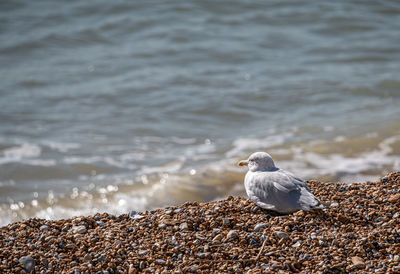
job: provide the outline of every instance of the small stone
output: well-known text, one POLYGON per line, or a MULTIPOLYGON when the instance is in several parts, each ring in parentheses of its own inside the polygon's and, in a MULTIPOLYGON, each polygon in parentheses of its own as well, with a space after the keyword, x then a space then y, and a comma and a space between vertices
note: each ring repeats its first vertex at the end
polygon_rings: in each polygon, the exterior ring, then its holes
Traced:
POLYGON ((182 208, 178 208, 174 210, 174 213, 178 213, 182 212, 182 208))
POLYGON ((148 255, 150 252, 147 250, 139 250, 138 253, 138 255, 143 256, 144 255, 148 255))
POLYGON ((339 203, 335 202, 334 202, 330 204, 330 207, 338 207, 339 205, 339 203))
POLYGON ((388 202, 392 203, 396 203, 396 202, 400 201, 400 193, 392 195, 388 198, 388 202))
POLYGON ((157 258, 156 263, 160 265, 165 265, 166 263, 166 261, 162 259, 158 259, 157 258))
POLYGON ((81 225, 77 226, 73 226, 72 229, 71 229, 74 234, 83 234, 87 232, 87 230, 85 226, 84 225, 81 225))
POLYGON ((187 230, 188 229, 188 225, 185 221, 184 223, 180 224, 179 229, 182 230, 187 230))
POLYGON ((269 225, 265 223, 259 223, 254 227, 254 231, 258 232, 259 231, 264 229, 269 225))
POLYGON ((338 215, 337 217, 339 221, 343 223, 347 223, 348 222, 348 218, 346 216, 342 215, 338 215))
POLYGON ((400 260, 400 256, 398 255, 394 255, 393 260, 395 262, 399 262, 400 260))
POLYGON ((19 263, 23 264, 24 265, 24 269, 29 273, 34 270, 35 264, 36 264, 34 259, 29 256, 24 256, 19 259, 19 263))
POLYGON ((189 267, 189 271, 193 272, 197 272, 198 270, 198 266, 197 265, 193 265, 189 267))
POLYGON ((90 262, 92 260, 92 256, 90 254, 86 254, 83 258, 84 261, 86 262, 90 262))
POLYGON ((162 229, 166 227, 167 225, 163 223, 160 223, 158 226, 158 228, 162 229))
POLYGON ((356 256, 352 257, 351 256, 351 260, 353 264, 351 267, 352 269, 359 268, 364 268, 365 266, 364 260, 360 257, 356 256))
POLYGON ((223 218, 223 223, 222 221, 223 225, 230 225, 233 219, 231 218, 223 218))
POLYGON ((195 255, 198 257, 204 259, 208 258, 210 255, 210 253, 208 252, 200 252, 195 255))
POLYGON ((68 249, 75 249, 76 247, 76 245, 72 243, 69 243, 65 245, 65 248, 68 249))
POLYGON ((46 225, 42 225, 39 229, 42 231, 46 231, 50 228, 46 225))
POLYGON ((239 237, 239 234, 237 230, 230 230, 227 235, 227 239, 235 239, 239 237))
POLYGON ((300 247, 301 246, 301 242, 299 241, 296 242, 296 243, 291 246, 294 247, 300 247))
POLYGON ((223 238, 222 234, 217 234, 212 240, 213 243, 219 243, 222 239, 223 238))
POLYGON ((279 231, 275 231, 274 234, 277 238, 284 239, 288 238, 290 236, 285 232, 279 231))
POLYGON ((48 266, 48 262, 47 258, 42 258, 41 260, 41 264, 45 266, 46 268, 48 266))
POLYGON ((105 223, 101 221, 98 221, 95 223, 102 227, 106 227, 106 224, 105 223))
POLYGON ((106 255, 105 254, 101 254, 98 258, 98 261, 103 262, 101 261, 106 261, 106 255))
POLYGON ((129 267, 128 274, 134 274, 138 273, 137 269, 133 266, 135 265, 130 265, 129 267))

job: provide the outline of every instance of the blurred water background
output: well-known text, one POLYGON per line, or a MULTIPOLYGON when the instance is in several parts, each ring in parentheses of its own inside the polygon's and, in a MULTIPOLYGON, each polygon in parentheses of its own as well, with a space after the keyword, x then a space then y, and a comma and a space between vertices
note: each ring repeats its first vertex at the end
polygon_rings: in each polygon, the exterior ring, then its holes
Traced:
POLYGON ((270 153, 278 165, 304 178, 346 182, 374 180, 388 172, 400 169, 400 1, 347 1, 321 2, 300 0, 258 1, 49 1, 7 0, 0 2, 0 225, 30 217, 57 219, 106 211, 115 214, 144 210, 182 203, 189 200, 208 201, 244 193, 242 182, 245 169, 234 165, 252 152, 262 150, 270 153))

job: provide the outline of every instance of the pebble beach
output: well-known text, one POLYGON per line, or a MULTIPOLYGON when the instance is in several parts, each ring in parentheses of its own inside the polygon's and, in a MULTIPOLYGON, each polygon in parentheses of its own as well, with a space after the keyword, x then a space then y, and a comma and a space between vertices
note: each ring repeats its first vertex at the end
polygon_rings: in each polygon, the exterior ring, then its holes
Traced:
POLYGON ((269 273, 302 273, 372 273, 400 273, 400 172, 393 172, 375 182, 346 184, 329 182, 308 181, 307 185, 326 207, 322 210, 312 211, 300 211, 286 215, 279 215, 261 209, 247 198, 235 197, 208 203, 188 202, 179 206, 143 212, 132 212, 118 216, 105 213, 59 220, 30 219, 9 224, 0 228, 0 273, 192 273, 269 273))

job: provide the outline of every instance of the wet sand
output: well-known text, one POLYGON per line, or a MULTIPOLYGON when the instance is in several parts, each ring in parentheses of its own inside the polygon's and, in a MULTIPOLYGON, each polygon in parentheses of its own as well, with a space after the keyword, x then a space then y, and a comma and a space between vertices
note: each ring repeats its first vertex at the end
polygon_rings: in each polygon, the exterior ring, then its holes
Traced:
POLYGON ((118 216, 104 214, 53 221, 34 219, 13 223, 0 228, 0 272, 15 272, 58 273, 63 271, 67 273, 81 272, 94 273, 101 271, 105 273, 179 273, 196 272, 200 273, 233 272, 243 273, 276 272, 280 270, 287 272, 322 272, 326 273, 359 272, 398 273, 400 269, 400 172, 389 174, 376 182, 346 184, 309 181, 308 185, 312 191, 326 206, 323 210, 307 212, 302 211, 282 216, 260 209, 247 199, 230 197, 224 200, 208 203, 189 202, 179 206, 138 213, 134 212, 118 216))

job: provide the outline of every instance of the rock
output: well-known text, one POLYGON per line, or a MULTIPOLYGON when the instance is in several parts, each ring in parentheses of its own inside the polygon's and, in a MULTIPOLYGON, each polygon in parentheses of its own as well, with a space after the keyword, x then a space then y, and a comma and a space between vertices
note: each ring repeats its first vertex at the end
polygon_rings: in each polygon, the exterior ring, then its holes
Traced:
POLYGON ((86 254, 83 258, 84 261, 86 262, 90 262, 92 260, 92 256, 90 254, 86 254))
POLYGON ((290 236, 285 232, 279 231, 275 231, 274 234, 277 238, 284 239, 288 238, 290 236))
POLYGON ((212 240, 213 243, 219 243, 222 239, 223 238, 222 234, 217 234, 212 240))
POLYGON ((47 258, 42 258, 41 260, 41 264, 45 266, 46 268, 48 266, 48 262, 47 258))
POLYGON ((29 256, 24 256, 19 259, 19 263, 23 264, 25 271, 29 273, 33 271, 35 267, 36 263, 34 259, 29 256))
POLYGON ((187 230, 188 229, 188 225, 185 221, 184 223, 180 224, 179 229, 182 230, 187 230))
POLYGON ((42 225, 39 229, 42 231, 46 231, 50 228, 46 225, 42 225))
POLYGON ((395 262, 399 262, 400 260, 400 256, 398 255, 394 255, 393 260, 395 262))
POLYGON ((74 234, 85 234, 87 231, 86 227, 84 225, 81 225, 77 226, 73 226, 71 229, 74 234))
POLYGON ((392 195, 388 198, 388 202, 393 203, 398 203, 396 202, 400 201, 400 193, 392 195))
POLYGON ((341 214, 337 216, 338 220, 343 223, 347 223, 349 221, 347 217, 343 215, 341 215, 341 214))
POLYGON ((105 254, 101 254, 98 258, 98 261, 102 262, 106 261, 106 255, 105 254))
POLYGON ((339 203, 335 202, 334 202, 330 204, 330 207, 338 207, 339 205, 339 203))
POLYGON ((104 222, 100 221, 96 221, 96 225, 97 224, 102 227, 106 227, 106 224, 104 222))
POLYGON ((150 254, 151 253, 147 250, 139 250, 138 252, 138 256, 139 254, 141 256, 150 254))
POLYGON ((299 241, 296 242, 296 243, 291 246, 294 247, 300 247, 301 246, 301 242, 299 241))
POLYGON ((237 230, 230 230, 227 235, 227 239, 230 240, 237 239, 239 236, 239 234, 237 230))
POLYGON ((193 265, 191 266, 187 269, 191 272, 197 272, 198 270, 198 266, 197 265, 193 265))
POLYGON ((129 267, 128 274, 137 274, 138 272, 136 268, 135 269, 134 265, 130 265, 129 267))
POLYGON ((210 255, 210 253, 208 252, 200 252, 196 254, 196 256, 202 259, 205 259, 209 257, 210 255))
POLYGON ((223 225, 230 225, 233 220, 233 218, 223 218, 223 223, 222 221, 223 225))
POLYGON ((174 213, 178 213, 182 212, 182 208, 178 208, 174 210, 174 213))
POLYGON ((165 265, 166 263, 166 261, 162 259, 156 259, 156 263, 160 265, 165 265))
POLYGON ((267 225, 269 224, 263 223, 259 223, 254 227, 254 231, 258 232, 259 231, 264 229, 269 226, 267 225))
POLYGON ((352 257, 351 256, 351 261, 353 265, 352 264, 351 268, 354 269, 364 268, 365 266, 364 260, 360 257, 356 256, 352 257))
POLYGON ((310 238, 313 240, 317 239, 317 234, 313 232, 312 234, 311 232, 310 238))

